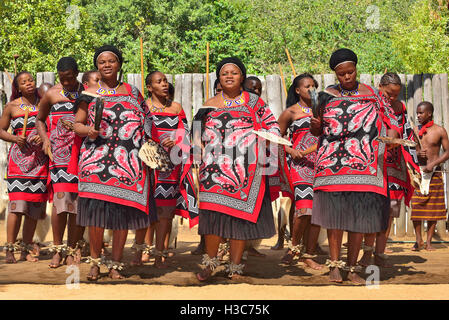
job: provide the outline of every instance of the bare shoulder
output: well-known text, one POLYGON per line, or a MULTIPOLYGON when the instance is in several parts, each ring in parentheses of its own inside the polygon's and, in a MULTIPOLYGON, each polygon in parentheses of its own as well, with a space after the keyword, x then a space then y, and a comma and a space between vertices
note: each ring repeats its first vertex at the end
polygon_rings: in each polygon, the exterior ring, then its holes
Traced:
POLYGON ((171 106, 175 112, 175 113, 179 113, 183 110, 181 104, 177 102, 172 101, 174 102, 171 103, 171 106))
POLYGON ((338 85, 334 85, 327 87, 325 90, 335 95, 340 95, 340 93, 338 89, 337 88, 338 85))
POLYGON ((219 95, 218 95, 209 99, 202 105, 207 106, 221 107, 223 104, 219 95))
POLYGON ((435 125, 437 130, 435 131, 438 132, 439 135, 443 137, 446 136, 447 136, 447 132, 445 128, 439 125, 435 125))

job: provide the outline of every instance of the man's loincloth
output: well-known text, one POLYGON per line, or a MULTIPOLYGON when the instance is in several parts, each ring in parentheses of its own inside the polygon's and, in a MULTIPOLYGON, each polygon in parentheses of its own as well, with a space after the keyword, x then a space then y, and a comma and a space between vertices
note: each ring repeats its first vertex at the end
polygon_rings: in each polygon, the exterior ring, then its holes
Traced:
POLYGON ((433 174, 430 184, 429 190, 429 194, 426 196, 422 194, 416 189, 411 201, 412 205, 411 220, 439 220, 446 219, 445 193, 443 180, 441 172, 437 172, 433 174))

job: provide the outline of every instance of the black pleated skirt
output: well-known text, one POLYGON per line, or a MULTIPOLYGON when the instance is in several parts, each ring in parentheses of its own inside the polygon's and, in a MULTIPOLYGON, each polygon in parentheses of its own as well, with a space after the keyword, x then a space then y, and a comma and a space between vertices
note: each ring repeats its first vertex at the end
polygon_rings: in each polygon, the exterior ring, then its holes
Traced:
POLYGON ((276 234, 273 215, 270 193, 268 183, 266 189, 260 211, 257 222, 255 223, 242 219, 234 217, 224 213, 208 210, 200 210, 199 219, 198 233, 202 235, 209 234, 217 235, 223 238, 241 240, 248 240, 270 238, 276 234))
POLYGON ((372 233, 384 231, 388 228, 388 223, 390 202, 389 198, 374 192, 329 192, 315 191, 314 197, 311 222, 324 228, 329 229, 335 229, 361 233, 372 233))
POLYGON ((142 211, 135 208, 101 200, 80 197, 78 204, 77 224, 84 227, 93 226, 107 229, 118 230, 136 230, 148 227, 152 222, 157 220, 156 210, 154 204, 154 200, 151 196, 152 206, 150 206, 150 214, 148 215, 142 211))

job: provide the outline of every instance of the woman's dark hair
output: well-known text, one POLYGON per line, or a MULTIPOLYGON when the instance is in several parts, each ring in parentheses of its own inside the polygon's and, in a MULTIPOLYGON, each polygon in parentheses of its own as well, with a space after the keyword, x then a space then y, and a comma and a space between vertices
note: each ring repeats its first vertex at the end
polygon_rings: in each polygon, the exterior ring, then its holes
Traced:
POLYGON ((316 88, 318 88, 318 83, 313 76, 309 73, 303 73, 296 77, 293 81, 292 85, 289 87, 286 102, 286 106, 288 107, 297 103, 300 99, 299 95, 296 93, 296 89, 299 85, 301 80, 308 78, 312 79, 316 88))
POLYGON ((390 85, 388 84, 402 85, 400 77, 395 73, 391 72, 387 72, 382 76, 379 84, 383 86, 390 85))
MULTIPOLYGON (((151 72, 146 76, 145 80, 145 84, 146 86, 151 85, 152 80, 152 76, 156 73, 161 71, 156 70, 151 72)), ((148 91, 148 94, 151 98, 151 92, 148 91)))
MULTIPOLYGON (((23 93, 19 92, 19 86, 18 79, 21 75, 26 74, 30 74, 28 75, 32 76, 30 72, 26 71, 20 71, 14 78, 12 84, 12 93, 10 97, 10 101, 12 101, 22 96, 22 94, 23 93)), ((38 90, 36 87, 35 94, 38 98, 39 97, 38 90)))

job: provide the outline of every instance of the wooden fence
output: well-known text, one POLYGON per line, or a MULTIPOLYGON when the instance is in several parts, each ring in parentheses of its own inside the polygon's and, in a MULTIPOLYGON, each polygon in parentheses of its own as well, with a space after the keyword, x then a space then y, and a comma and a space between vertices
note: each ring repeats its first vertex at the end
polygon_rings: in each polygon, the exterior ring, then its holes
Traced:
MULTIPOLYGON (((434 120, 437 124, 449 129, 449 97, 448 74, 419 74, 415 75, 399 74, 403 85, 399 99, 406 104, 409 116, 415 121, 417 105, 423 100, 432 102, 434 106, 434 120)), ((181 103, 190 123, 197 109, 202 106, 206 96, 206 74, 179 74, 173 75, 167 74, 168 81, 175 86, 175 101, 181 103)), ((262 82, 262 97, 277 118, 286 107, 285 103, 286 99, 280 75, 257 76, 262 82)), ((414 237, 413 226, 410 219, 410 208, 406 208, 403 203, 400 217, 395 219, 395 226, 392 230, 397 238, 414 237)), ((5 198, 6 188, 3 178, 5 173, 7 149, 6 143, 0 141, 0 186, 2 193, 0 200, 5 198)), ((325 88, 336 83, 335 74, 318 74, 314 76, 319 85, 319 89, 325 88)), ((377 87, 382 75, 361 74, 359 78, 360 82, 377 87)), ((0 93, 2 88, 9 99, 11 92, 11 84, 6 74, 0 71, 0 93)), ((36 75, 37 86, 44 82, 55 83, 55 76, 54 72, 43 72, 36 75)), ((127 74, 125 80, 141 89, 141 74, 127 74)), ((437 225, 437 235, 442 239, 447 239, 446 221, 439 221, 437 225)), ((216 78, 215 73, 209 73, 209 97, 213 96, 213 84, 216 78)), ((446 192, 446 202, 449 197, 449 175, 445 174, 446 192)), ((292 81, 286 81, 287 87, 292 81)), ((4 109, 0 102, 0 110, 4 109)), ((0 203, 0 213, 3 211, 0 203)), ((81 79, 82 74, 77 78, 81 79)))

